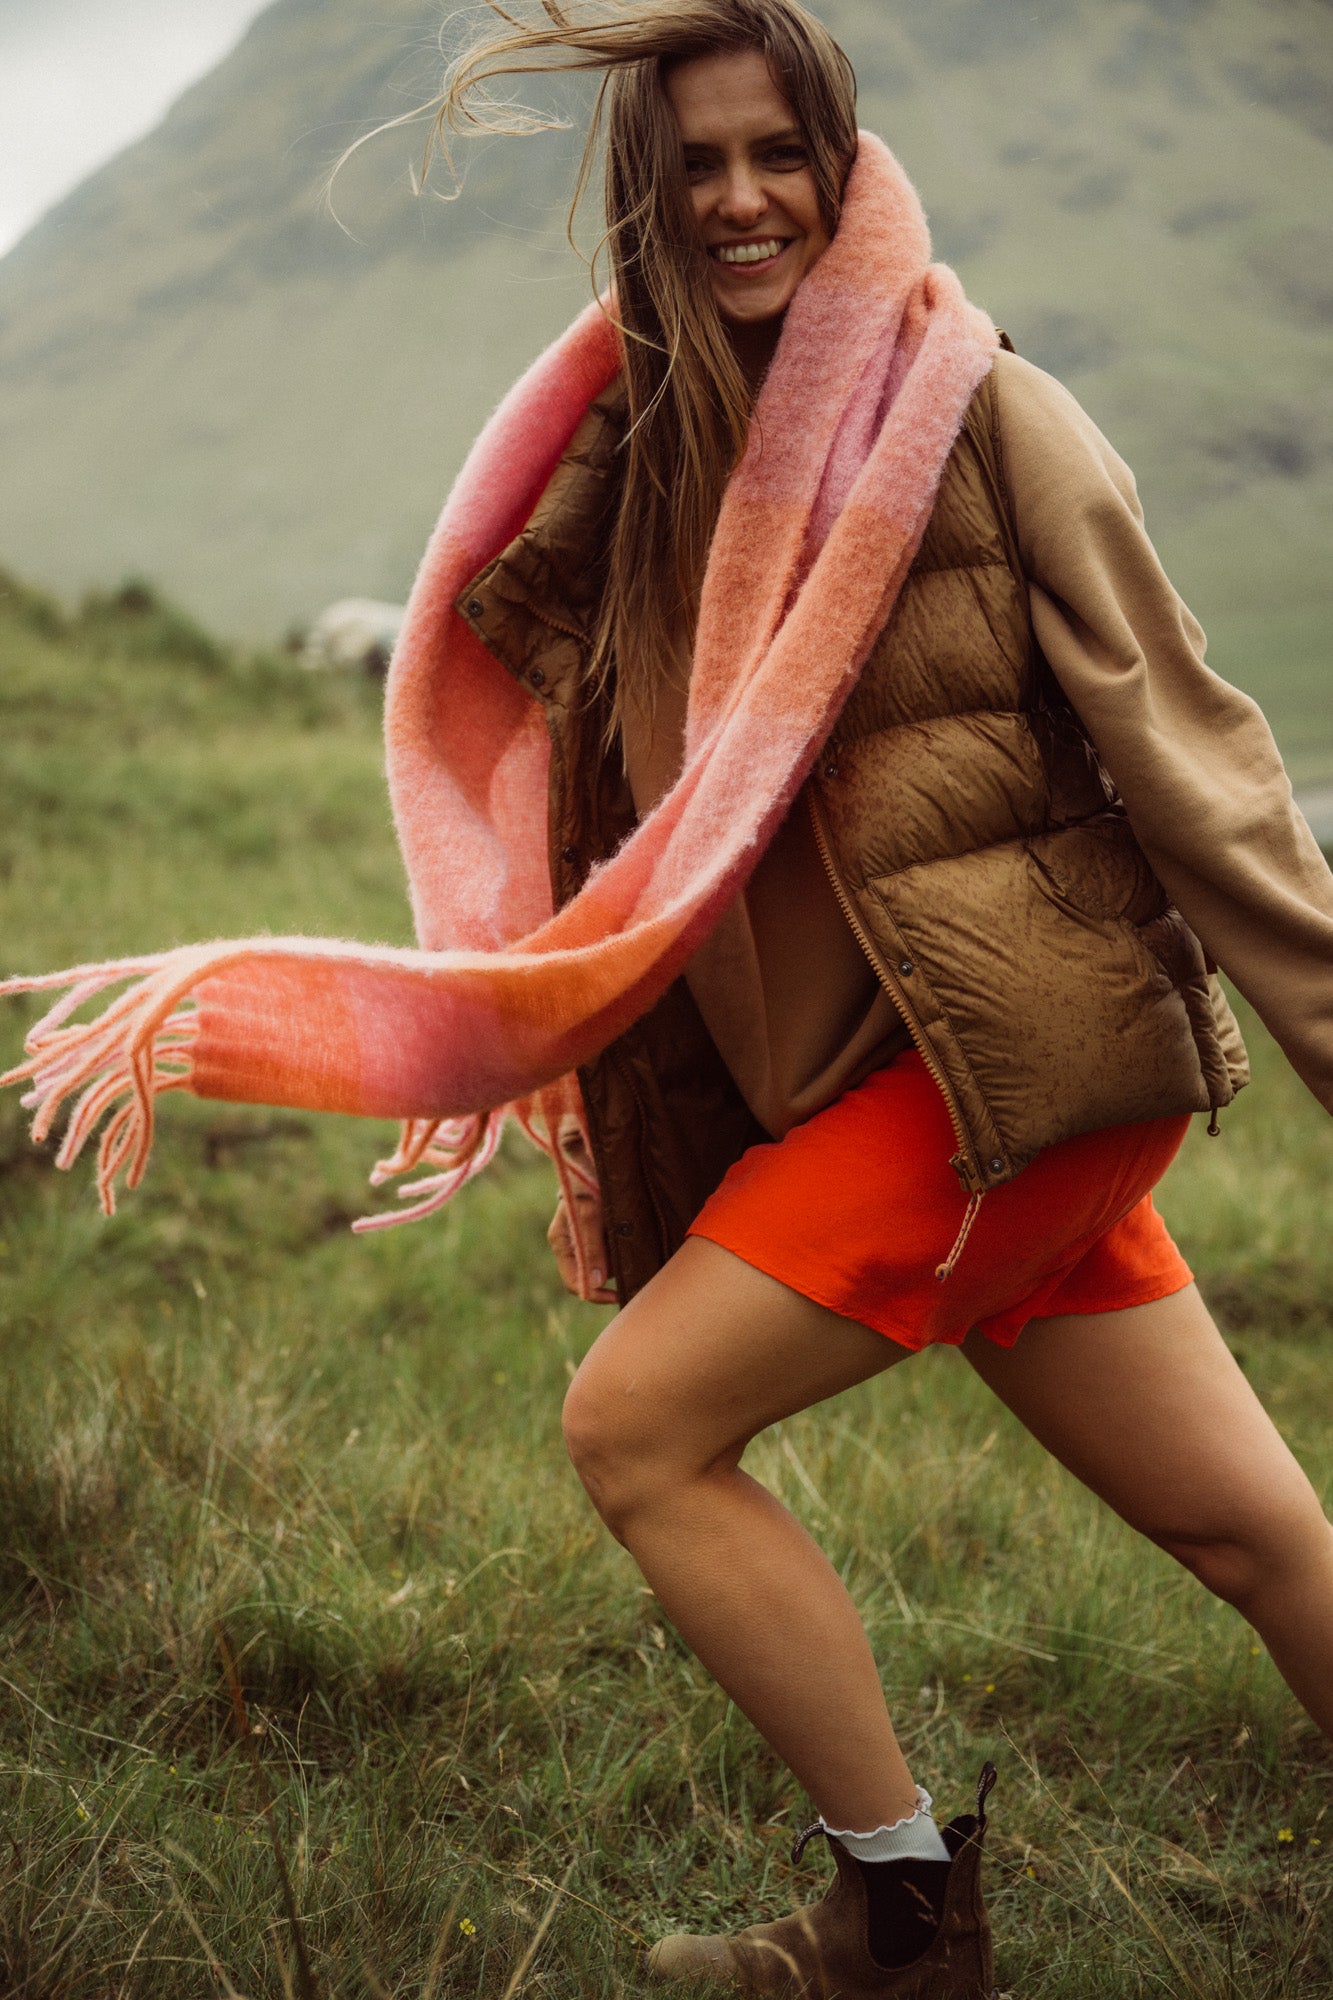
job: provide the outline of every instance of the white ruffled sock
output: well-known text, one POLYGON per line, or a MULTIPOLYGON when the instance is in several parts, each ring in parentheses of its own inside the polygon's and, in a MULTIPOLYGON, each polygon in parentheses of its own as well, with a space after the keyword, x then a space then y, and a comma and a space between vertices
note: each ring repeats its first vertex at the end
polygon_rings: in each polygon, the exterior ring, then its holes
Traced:
POLYGON ((858 1861, 873 1863, 913 1859, 947 1863, 952 1858, 931 1814, 933 1802, 929 1794, 917 1786, 917 1809, 891 1825, 883 1825, 867 1833, 833 1828, 821 1817, 820 1824, 829 1836, 836 1839, 858 1861))

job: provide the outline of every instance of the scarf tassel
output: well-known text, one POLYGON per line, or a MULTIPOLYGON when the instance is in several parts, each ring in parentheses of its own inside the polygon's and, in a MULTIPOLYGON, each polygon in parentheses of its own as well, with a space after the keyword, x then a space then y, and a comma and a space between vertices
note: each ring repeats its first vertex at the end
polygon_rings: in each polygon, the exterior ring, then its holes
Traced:
POLYGON ((34 1113, 31 1134, 37 1144, 48 1138, 63 1103, 75 1099, 56 1157, 57 1167, 70 1169, 106 1118, 98 1145, 96 1178, 100 1207, 109 1218, 116 1211, 115 1181, 123 1172, 127 1188, 137 1188, 147 1167, 154 1136, 156 1099, 165 1092, 190 1087, 190 1047, 198 1029, 192 1004, 182 1005, 179 990, 153 995, 150 976, 164 963, 161 957, 81 967, 72 972, 1 982, 0 996, 69 987, 28 1034, 25 1043, 28 1059, 0 1077, 0 1087, 23 1082, 30 1086, 20 1102, 34 1113), (90 998, 127 978, 138 980, 93 1022, 68 1025, 69 1016, 90 998))
POLYGON ((382 1186, 387 1180, 423 1165, 441 1167, 441 1172, 398 1188, 398 1197, 413 1204, 398 1211, 359 1218, 350 1225, 354 1233, 367 1234, 426 1218, 446 1206, 464 1185, 487 1167, 498 1149, 506 1120, 504 1111, 453 1119, 405 1121, 398 1149, 390 1158, 376 1164, 369 1177, 372 1186, 382 1186))
POLYGON ((499 1111, 450 1120, 405 1120, 396 1153, 376 1165, 369 1178, 374 1187, 424 1164, 442 1168, 439 1174, 401 1186, 398 1197, 413 1204, 398 1212, 360 1218, 351 1225, 355 1233, 368 1234, 424 1218, 439 1211, 493 1159, 510 1117, 533 1146, 552 1160, 571 1225, 579 1297, 590 1301, 605 1291, 593 1281, 595 1247, 590 1247, 578 1225, 578 1192, 600 1197, 599 1185, 590 1165, 591 1153, 586 1114, 576 1079, 570 1076, 499 1111))
POLYGON ((589 1241, 580 1221, 585 1210, 578 1200, 580 1191, 594 1198, 600 1216, 600 1187, 592 1167, 592 1154, 586 1112, 576 1077, 570 1075, 510 1108, 520 1128, 534 1145, 553 1161, 569 1224, 575 1259, 577 1295, 584 1301, 607 1301, 605 1271, 600 1285, 594 1282, 594 1258, 605 1258, 605 1248, 589 1241))
MULTIPOLYGON (((156 1099, 166 1092, 191 1088, 191 1047, 198 1030, 194 1004, 178 983, 166 994, 153 990, 152 977, 166 961, 159 955, 0 982, 0 997, 66 988, 24 1039, 27 1060, 0 1076, 0 1086, 28 1084, 20 1103, 34 1114, 30 1134, 36 1144, 48 1139, 64 1104, 74 1099, 54 1162, 62 1171, 71 1169, 102 1126, 97 1152, 96 1182, 101 1210, 108 1218, 116 1213, 116 1184, 122 1175, 127 1188, 136 1189, 145 1174, 154 1141, 156 1099), (80 1006, 126 979, 134 982, 93 1021, 70 1025, 69 1018, 80 1006)), ((398 1189, 402 1210, 356 1219, 352 1230, 362 1235, 422 1219, 437 1212, 492 1161, 511 1115, 529 1141, 554 1161, 562 1195, 574 1216, 576 1190, 599 1193, 596 1178, 583 1162, 591 1159, 586 1117, 576 1079, 570 1076, 502 1109, 457 1118, 404 1120, 395 1153, 376 1164, 368 1178, 374 1188, 423 1166, 441 1170, 398 1189), (571 1119, 582 1142, 582 1160, 566 1148, 571 1119)), ((580 1296, 593 1296, 591 1254, 575 1230, 580 1296)))

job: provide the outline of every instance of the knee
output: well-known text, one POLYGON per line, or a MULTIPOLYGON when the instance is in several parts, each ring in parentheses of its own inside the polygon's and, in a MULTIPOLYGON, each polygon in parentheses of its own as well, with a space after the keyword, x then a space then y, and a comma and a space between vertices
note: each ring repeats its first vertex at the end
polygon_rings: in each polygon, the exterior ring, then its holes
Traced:
POLYGON ((562 1429, 567 1453, 597 1512, 616 1539, 624 1543, 628 1526, 635 1512, 649 1502, 662 1477, 658 1453, 635 1413, 613 1392, 579 1374, 569 1386, 562 1413, 562 1429))
POLYGON ((1229 1534, 1201 1535, 1154 1535, 1154 1539, 1214 1594, 1249 1616, 1275 1591, 1281 1591, 1308 1575, 1312 1566, 1327 1569, 1333 1547, 1333 1531, 1311 1494, 1311 1505, 1282 1508, 1229 1534))
POLYGON ((1186 1537, 1163 1535, 1154 1537, 1162 1548, 1191 1573, 1213 1594, 1242 1610, 1253 1597, 1262 1579, 1263 1563, 1258 1551, 1243 1540, 1220 1537, 1186 1537))

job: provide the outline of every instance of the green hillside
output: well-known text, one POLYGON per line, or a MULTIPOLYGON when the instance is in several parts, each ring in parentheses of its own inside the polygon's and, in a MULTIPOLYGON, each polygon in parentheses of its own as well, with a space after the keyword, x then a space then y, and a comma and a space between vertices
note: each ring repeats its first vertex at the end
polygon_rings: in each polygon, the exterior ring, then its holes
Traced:
MULTIPOLYGON (((338 182, 343 234, 320 202, 321 175, 348 139, 429 96, 441 67, 432 0, 277 0, 217 71, 185 95, 159 129, 92 178, 0 264, 0 559, 67 592, 145 569, 211 622, 244 637, 268 638, 341 594, 401 595, 448 480, 478 424, 520 366, 587 297, 587 276, 560 239, 574 148, 568 135, 470 148, 466 194, 456 204, 412 197, 419 131, 377 139, 338 182)), ((1217 665, 1265 699, 1301 777, 1333 777, 1333 717, 1326 666, 1333 629, 1333 205, 1333 12, 1316 0, 828 0, 823 8, 862 76, 864 122, 888 136, 924 192, 940 248, 1027 354, 1069 381, 1137 469, 1158 544, 1212 634, 1217 665)))

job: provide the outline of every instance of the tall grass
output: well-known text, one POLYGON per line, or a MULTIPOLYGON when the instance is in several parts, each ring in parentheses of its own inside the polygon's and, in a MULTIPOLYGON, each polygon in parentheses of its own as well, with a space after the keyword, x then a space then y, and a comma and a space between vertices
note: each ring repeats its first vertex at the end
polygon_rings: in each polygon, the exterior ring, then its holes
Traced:
MULTIPOLYGON (((815 1891, 821 1869, 790 1870, 784 1852, 802 1805, 785 1773, 683 1649, 632 1566, 590 1515, 558 1440, 562 1387, 606 1316, 561 1294, 542 1241, 553 1193, 545 1164, 515 1147, 441 1219, 397 1235, 352 1241, 344 1225, 370 1201, 363 1175, 390 1135, 356 1122, 169 1101, 150 1179, 110 1226, 97 1216, 86 1172, 63 1178, 27 1142, 13 1101, 0 1108, 0 1317, 5 1388, 0 1477, 0 1801, 0 1991, 32 2000, 148 2000, 633 1994, 640 1946, 667 1926, 739 1924, 815 1891)), ((1028 2000, 1178 1995, 1280 2000, 1332 1991, 1330 1757, 1241 1623, 1109 1515, 1043 1454, 953 1355, 936 1353, 775 1430, 752 1449, 751 1465, 817 1532, 863 1607, 909 1756, 946 1811, 960 1810, 984 1756, 1000 1764, 988 1868, 1003 1990, 1028 2000)), ((0 773, 9 803, 0 869, 4 957, 17 969, 255 926, 405 937, 369 691, 219 652, 152 601, 94 605, 71 619, 15 590, 0 605, 0 773)), ((1333 1485, 1330 1128, 1257 1034, 1258 1077, 1215 1143, 1193 1135, 1162 1199, 1254 1380, 1326 1494, 1333 1485)), ((14 1048, 27 1011, 14 1004, 0 1021, 14 1048)))

